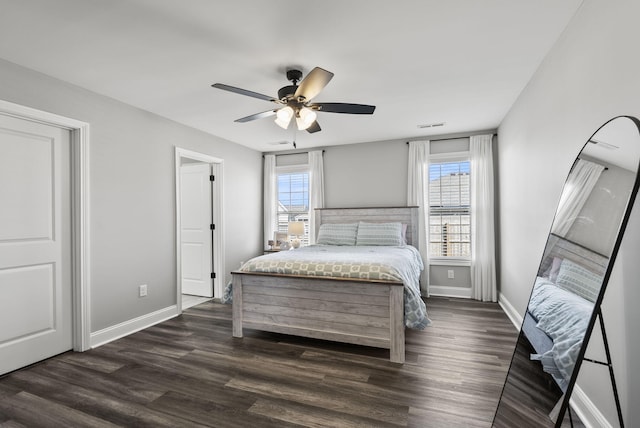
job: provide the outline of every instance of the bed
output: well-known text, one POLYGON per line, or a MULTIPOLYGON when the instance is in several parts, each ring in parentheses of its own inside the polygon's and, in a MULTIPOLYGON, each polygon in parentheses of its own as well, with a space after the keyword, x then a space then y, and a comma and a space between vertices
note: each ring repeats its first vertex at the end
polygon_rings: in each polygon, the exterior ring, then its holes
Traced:
POLYGON ((244 328, 388 349, 391 362, 401 363, 405 362, 405 322, 416 328, 424 328, 429 322, 423 302, 420 297, 419 278, 422 262, 418 254, 418 273, 415 266, 408 273, 394 274, 393 270, 382 270, 375 260, 379 253, 386 259, 392 259, 401 255, 384 255, 382 248, 386 245, 349 245, 343 241, 341 245, 334 245, 326 231, 355 224, 360 232, 361 243, 367 243, 365 229, 401 224, 406 245, 388 245, 390 250, 407 253, 409 258, 415 258, 418 236, 417 229, 418 207, 396 207, 392 208, 347 208, 315 210, 316 235, 321 243, 327 244, 261 256, 245 263, 240 270, 232 272, 233 337, 242 337, 244 328), (366 262, 367 269, 362 268, 351 258, 337 267, 330 260, 334 252, 349 252, 358 248, 372 258, 366 262), (319 261, 307 259, 314 250, 324 258, 319 261), (316 264, 310 277, 306 264, 316 264), (299 269, 300 265, 305 265, 305 269, 299 269))
POLYGON ((597 298, 608 261, 607 257, 592 251, 573 242, 552 234, 549 239, 546 252, 535 282, 523 324, 523 330, 536 353, 530 358, 540 361, 544 371, 550 374, 564 393, 571 377, 576 360, 583 342, 585 332, 591 317, 594 303, 597 298))

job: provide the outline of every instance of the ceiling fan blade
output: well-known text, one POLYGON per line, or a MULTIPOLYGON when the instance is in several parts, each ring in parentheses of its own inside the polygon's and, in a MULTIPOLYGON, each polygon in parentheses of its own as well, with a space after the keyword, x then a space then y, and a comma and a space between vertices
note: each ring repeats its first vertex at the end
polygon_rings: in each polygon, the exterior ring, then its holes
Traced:
POLYGON ((337 113, 356 114, 373 114, 375 110, 376 106, 359 104, 341 103, 314 103, 308 106, 311 108, 318 108, 318 111, 325 112, 337 113))
POLYGON ((224 84, 218 83, 214 83, 216 84, 211 85, 212 87, 243 95, 264 100, 274 102, 278 102, 274 97, 243 89, 224 84))
POLYGON ((276 115, 276 111, 274 110, 271 110, 259 113, 258 113, 245 117, 238 119, 233 122, 236 122, 243 123, 276 115))
POLYGON ((327 85, 334 75, 333 73, 318 67, 316 67, 310 71, 300 83, 294 95, 296 98, 303 97, 307 101, 311 100, 321 92, 323 88, 327 85))
POLYGON ((315 121, 305 130, 309 133, 313 133, 321 131, 321 128, 317 121, 315 121))

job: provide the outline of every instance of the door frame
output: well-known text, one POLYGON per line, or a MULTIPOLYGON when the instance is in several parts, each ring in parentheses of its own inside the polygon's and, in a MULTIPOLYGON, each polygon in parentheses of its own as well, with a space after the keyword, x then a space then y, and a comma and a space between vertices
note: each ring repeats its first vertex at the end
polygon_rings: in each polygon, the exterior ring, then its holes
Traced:
POLYGON ((176 298, 178 313, 182 313, 182 275, 181 268, 182 264, 180 223, 181 223, 180 203, 181 199, 181 185, 180 168, 182 159, 188 159, 209 164, 216 178, 212 187, 212 220, 215 225, 214 236, 212 244, 213 258, 213 265, 216 275, 213 284, 213 298, 221 298, 223 290, 225 260, 224 251, 223 188, 223 169, 224 163, 223 159, 175 146, 175 171, 176 201, 175 205, 176 215, 176 221, 175 225, 176 233, 176 298))
POLYGON ((71 214, 71 250, 72 328, 73 350, 80 352, 90 349, 90 249, 89 170, 89 124, 81 121, 2 100, 0 100, 0 114, 69 130, 71 134, 70 146, 71 214))

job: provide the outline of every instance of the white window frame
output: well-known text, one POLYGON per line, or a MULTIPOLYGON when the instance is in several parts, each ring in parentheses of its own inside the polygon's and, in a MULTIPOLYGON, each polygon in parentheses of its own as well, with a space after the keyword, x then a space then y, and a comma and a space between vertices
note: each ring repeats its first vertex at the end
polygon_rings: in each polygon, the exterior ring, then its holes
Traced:
MULTIPOLYGON (((279 225, 277 220, 279 215, 279 212, 277 207, 279 202, 278 195, 279 197, 278 180, 278 175, 285 174, 306 173, 310 176, 310 165, 308 164, 287 165, 281 166, 276 166, 275 170, 276 176, 276 187, 275 191, 276 203, 276 220, 275 231, 279 231, 279 225)), ((310 227, 310 221, 311 211, 310 206, 307 214, 308 216, 306 234, 306 241, 309 242, 310 238, 310 230, 307 229, 310 227)), ((310 193, 310 189, 306 190, 310 193)), ((310 183, 308 183, 309 187, 310 187, 310 183)))
MULTIPOLYGON (((470 151, 461 151, 455 152, 432 154, 429 157, 429 163, 427 171, 427 187, 430 184, 428 179, 429 175, 429 169, 431 164, 435 164, 449 162, 455 162, 470 161, 470 151)), ((452 266, 470 266, 472 255, 468 257, 450 256, 433 256, 429 255, 429 265, 452 266)), ((429 251, 430 243, 430 219, 431 211, 429 205, 429 212, 427 218, 427 234, 426 238, 427 246, 427 251, 429 251)), ((470 206, 470 212, 474 208, 470 206)))

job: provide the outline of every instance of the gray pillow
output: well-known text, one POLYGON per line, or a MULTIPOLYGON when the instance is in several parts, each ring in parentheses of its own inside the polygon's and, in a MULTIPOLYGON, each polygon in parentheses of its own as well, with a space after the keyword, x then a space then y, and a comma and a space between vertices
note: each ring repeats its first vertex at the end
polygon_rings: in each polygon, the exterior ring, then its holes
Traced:
POLYGON ((357 223, 342 224, 326 223, 320 226, 316 243, 323 245, 352 246, 356 244, 356 236, 358 225, 357 223))
POLYGON ((361 246, 400 246, 405 244, 402 235, 402 224, 398 222, 396 223, 371 223, 361 222, 358 224, 356 245, 361 246))

